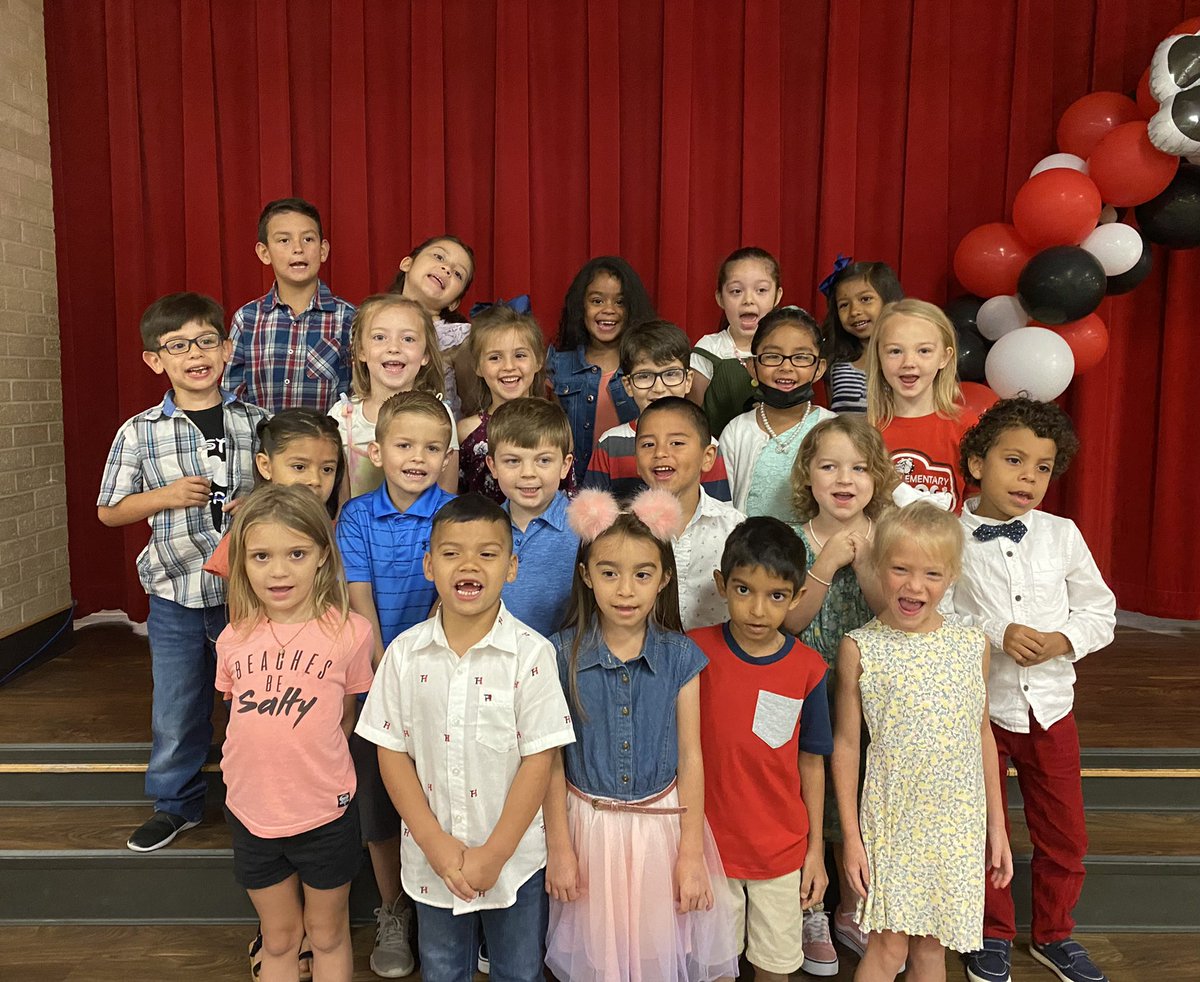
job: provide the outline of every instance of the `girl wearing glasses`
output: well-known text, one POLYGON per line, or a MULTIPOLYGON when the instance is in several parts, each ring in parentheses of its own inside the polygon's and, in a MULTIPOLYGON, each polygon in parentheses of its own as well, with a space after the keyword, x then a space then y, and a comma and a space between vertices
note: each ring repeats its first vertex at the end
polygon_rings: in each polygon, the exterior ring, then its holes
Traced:
POLYGON ((734 506, 748 516, 769 515, 791 523, 795 521, 791 499, 790 472, 802 438, 819 422, 834 415, 812 403, 812 386, 825 372, 825 362, 821 355, 823 339, 817 323, 805 310, 792 306, 775 309, 761 318, 751 344, 755 405, 751 410, 733 419, 723 430, 720 441, 730 478, 734 506))

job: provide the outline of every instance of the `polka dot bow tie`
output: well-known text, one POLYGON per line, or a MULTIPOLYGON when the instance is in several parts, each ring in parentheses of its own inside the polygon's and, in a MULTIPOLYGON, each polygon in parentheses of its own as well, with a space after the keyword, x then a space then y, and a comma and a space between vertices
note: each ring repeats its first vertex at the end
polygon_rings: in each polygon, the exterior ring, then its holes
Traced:
POLYGON ((988 542, 1003 537, 1007 537, 1015 543, 1019 543, 1028 531, 1026 525, 1018 519, 1004 524, 984 524, 976 527, 972 534, 975 539, 982 542, 988 542))

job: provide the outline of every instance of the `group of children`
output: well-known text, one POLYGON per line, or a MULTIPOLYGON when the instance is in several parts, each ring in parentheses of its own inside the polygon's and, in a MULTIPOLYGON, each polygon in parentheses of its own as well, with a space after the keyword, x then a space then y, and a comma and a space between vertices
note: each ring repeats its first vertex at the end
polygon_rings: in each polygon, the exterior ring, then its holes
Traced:
POLYGON ((387 978, 414 971, 413 930, 426 982, 468 979, 479 964, 501 979, 670 980, 733 979, 743 951, 759 980, 839 972, 824 901, 828 839, 840 890, 832 931, 861 956, 856 979, 945 978, 945 946, 964 952, 969 980, 1006 982, 1014 933, 1005 787, 1009 759, 1016 763, 1034 849, 1032 954, 1069 982, 1104 979, 1071 934, 1086 841, 1072 700, 1073 662, 1111 642, 1115 604, 1074 524, 1036 509, 1078 447, 1069 419, 1054 404, 1005 399, 978 418, 959 405, 953 328, 936 306, 905 298, 884 263, 841 263, 823 287, 831 308, 824 329, 801 307, 780 307, 779 264, 761 249, 738 249, 717 275, 723 328, 691 347, 683 330, 658 318, 636 271, 615 256, 589 261, 568 288, 556 344, 547 350, 536 320, 500 304, 467 322, 455 314, 474 272, 472 250, 450 235, 428 240, 402 260, 393 288, 351 309, 317 278, 329 248, 311 205, 289 198, 263 209, 257 251, 277 277, 270 294, 238 311, 228 336, 219 304, 196 294, 173 294, 152 303, 140 323, 146 364, 172 384, 163 401, 120 427, 102 478, 98 517, 109 526, 148 520, 152 535, 137 564, 147 594, 154 688, 148 788, 156 811, 128 840, 134 851, 158 850, 203 818, 213 687, 228 701, 222 766, 236 875, 261 917, 251 962, 262 981, 351 978, 348 896, 365 840, 382 901, 371 969, 387 978), (813 402, 828 364, 834 413, 813 402))

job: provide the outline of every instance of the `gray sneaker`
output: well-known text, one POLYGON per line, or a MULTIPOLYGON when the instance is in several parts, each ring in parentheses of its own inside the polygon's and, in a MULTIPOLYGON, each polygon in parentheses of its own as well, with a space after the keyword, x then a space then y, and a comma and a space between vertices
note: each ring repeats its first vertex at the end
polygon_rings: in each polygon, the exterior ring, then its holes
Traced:
POLYGON ((370 957, 370 967, 373 973, 383 978, 399 978, 413 974, 416 967, 411 944, 413 911, 401 895, 390 905, 384 905, 376 909, 377 925, 376 941, 370 957))

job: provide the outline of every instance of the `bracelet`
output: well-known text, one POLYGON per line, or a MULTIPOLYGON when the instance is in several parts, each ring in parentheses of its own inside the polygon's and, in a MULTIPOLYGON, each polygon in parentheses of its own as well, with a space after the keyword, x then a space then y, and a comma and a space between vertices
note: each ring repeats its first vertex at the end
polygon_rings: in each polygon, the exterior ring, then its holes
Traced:
POLYGON ((832 586, 831 581, 824 580, 814 574, 811 568, 806 571, 806 575, 810 577, 820 584, 828 588, 832 586))

